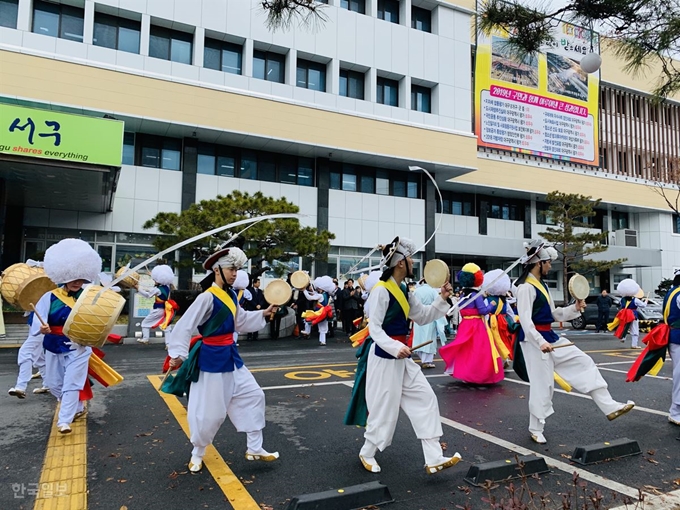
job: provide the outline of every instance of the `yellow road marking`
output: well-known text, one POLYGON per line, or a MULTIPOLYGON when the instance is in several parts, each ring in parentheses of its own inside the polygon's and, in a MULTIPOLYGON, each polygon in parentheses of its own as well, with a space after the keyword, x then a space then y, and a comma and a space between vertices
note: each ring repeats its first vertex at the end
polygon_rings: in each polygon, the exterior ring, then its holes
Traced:
MULTIPOLYGON (((233 473, 212 444, 206 448, 206 453, 203 459, 204 466, 208 469, 234 510, 261 510, 261 508, 248 492, 237 476, 233 473)), ((186 410, 179 401, 176 396, 165 393, 158 390, 162 376, 148 375, 147 378, 167 405, 189 439, 190 434, 186 410)), ((187 463, 189 457, 187 453, 187 463)))
POLYGON ((14 348, 18 348, 21 347, 22 344, 2 344, 4 345, 0 345, 0 349, 14 348))
POLYGON ((60 434, 57 429, 57 419, 59 410, 57 405, 52 425, 35 502, 34 510, 87 510, 87 421, 86 417, 71 423, 72 432, 68 434, 60 434))
POLYGON ((249 368, 250 373, 263 372, 279 371, 288 370, 300 370, 314 368, 344 367, 351 366, 356 366, 357 362, 351 363, 330 364, 318 365, 306 365, 290 366, 267 368, 257 368, 253 369, 249 368))

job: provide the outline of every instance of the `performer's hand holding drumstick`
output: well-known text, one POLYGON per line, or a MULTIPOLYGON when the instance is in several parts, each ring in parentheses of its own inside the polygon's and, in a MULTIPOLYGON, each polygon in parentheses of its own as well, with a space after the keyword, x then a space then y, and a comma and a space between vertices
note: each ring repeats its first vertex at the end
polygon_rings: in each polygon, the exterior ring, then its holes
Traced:
POLYGON ((49 325, 45 322, 37 311, 33 303, 30 303, 30 307, 35 315, 41 323, 40 332, 42 335, 49 334, 51 331, 49 325))

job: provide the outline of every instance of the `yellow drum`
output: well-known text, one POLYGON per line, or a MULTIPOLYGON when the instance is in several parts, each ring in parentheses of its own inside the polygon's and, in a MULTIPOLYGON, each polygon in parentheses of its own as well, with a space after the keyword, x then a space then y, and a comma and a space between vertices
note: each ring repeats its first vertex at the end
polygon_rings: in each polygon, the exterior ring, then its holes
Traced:
POLYGON ((439 259, 434 259, 427 262, 424 268, 423 274, 426 281, 430 286, 436 289, 442 286, 446 283, 450 281, 450 274, 448 265, 443 261, 439 259))
POLYGON ((366 279, 369 277, 367 276, 369 275, 363 274, 357 279, 357 283, 362 290, 364 291, 366 290, 365 285, 366 279))
POLYGON ((2 281, 0 284, 0 291, 4 300, 13 306, 20 308, 27 311, 31 311, 30 303, 37 303, 44 293, 56 288, 56 285, 45 275, 44 270, 40 267, 31 267, 24 263, 17 263, 6 269, 2 274, 2 281))
MULTIPOLYGON (((133 273, 128 274, 124 279, 119 282, 120 286, 126 288, 136 288, 138 284, 140 279, 140 275, 136 272, 131 272, 133 273)), ((119 278, 123 274, 130 268, 126 267, 122 267, 117 271, 115 275, 115 279, 119 278)))
POLYGON ((125 304, 125 299, 117 293, 108 289, 104 291, 94 303, 95 297, 104 287, 92 285, 85 288, 68 317, 64 326, 63 332, 70 340, 81 345, 97 347, 104 345, 116 322, 125 304))

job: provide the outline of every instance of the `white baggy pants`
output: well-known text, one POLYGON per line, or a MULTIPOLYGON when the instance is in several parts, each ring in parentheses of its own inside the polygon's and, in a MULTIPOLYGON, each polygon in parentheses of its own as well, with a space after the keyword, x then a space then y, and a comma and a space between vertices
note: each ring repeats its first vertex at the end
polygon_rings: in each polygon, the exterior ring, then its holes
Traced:
MULTIPOLYGON (((530 414, 530 433, 542 433, 546 418, 554 413, 552 402, 554 387, 554 371, 577 391, 589 395, 601 411, 606 415, 619 409, 621 404, 613 400, 607 388, 608 386, 592 359, 575 346, 561 348, 549 353, 542 353, 537 345, 529 340, 520 343, 530 382, 529 410, 530 414)), ((570 342, 565 338, 561 337, 553 346, 563 345, 570 342)))
MULTIPOLYGON (((164 317, 165 313, 164 308, 160 308, 156 309, 152 309, 150 313, 143 320, 141 324, 142 332, 142 340, 148 340, 150 336, 150 329, 164 317)), ((172 331, 172 325, 170 325, 166 328, 165 333, 166 335, 172 331)))
POLYGON ((89 359, 92 353, 92 348, 73 344, 70 352, 57 354, 47 351, 45 352, 47 384, 51 392, 61 403, 57 425, 70 425, 73 421, 75 414, 83 409, 83 404, 79 401, 80 391, 84 387, 87 377, 89 359))
POLYGON ((265 399, 263 391, 247 368, 244 366, 231 372, 215 373, 201 371, 197 382, 191 384, 188 405, 188 420, 193 448, 192 455, 203 457, 207 446, 211 444, 227 415, 238 432, 245 432, 247 436, 247 449, 252 452, 262 451, 262 430, 265 426, 265 399))
POLYGON ((20 348, 18 354, 18 358, 19 372, 15 388, 20 390, 25 391, 32 376, 32 371, 34 366, 38 369, 43 381, 43 385, 47 387, 45 369, 45 359, 44 350, 42 345, 43 339, 43 335, 29 335, 20 348))

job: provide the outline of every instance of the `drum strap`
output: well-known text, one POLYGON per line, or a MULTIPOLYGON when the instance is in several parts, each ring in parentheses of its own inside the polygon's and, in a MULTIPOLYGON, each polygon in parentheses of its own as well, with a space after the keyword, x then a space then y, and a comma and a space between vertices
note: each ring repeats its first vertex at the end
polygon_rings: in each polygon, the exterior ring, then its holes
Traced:
POLYGON ((677 295, 680 291, 680 286, 671 291, 670 293, 664 307, 663 315, 665 324, 668 324, 668 318, 670 314, 670 310, 671 306, 677 295))
POLYGON ((68 291, 63 287, 59 287, 59 288, 52 290, 52 293, 62 302, 70 308, 72 309, 76 306, 76 301, 73 297, 68 295, 68 291))

